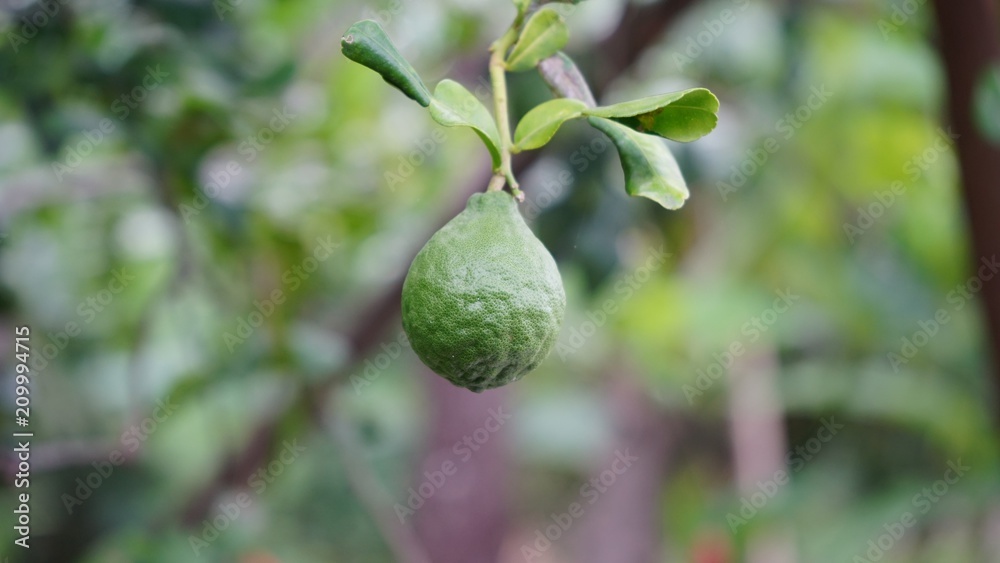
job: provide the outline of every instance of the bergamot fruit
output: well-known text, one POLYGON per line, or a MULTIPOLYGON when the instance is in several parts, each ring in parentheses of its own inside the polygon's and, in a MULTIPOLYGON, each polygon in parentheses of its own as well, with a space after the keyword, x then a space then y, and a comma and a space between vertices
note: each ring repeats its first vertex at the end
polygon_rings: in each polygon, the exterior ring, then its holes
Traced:
POLYGON ((555 260, 525 224, 511 195, 503 190, 472 195, 463 211, 431 237, 415 258, 404 282, 402 293, 402 322, 413 349, 428 367, 454 384, 478 392, 504 385, 517 380, 535 368, 549 353, 556 340, 565 312, 565 294, 555 260))

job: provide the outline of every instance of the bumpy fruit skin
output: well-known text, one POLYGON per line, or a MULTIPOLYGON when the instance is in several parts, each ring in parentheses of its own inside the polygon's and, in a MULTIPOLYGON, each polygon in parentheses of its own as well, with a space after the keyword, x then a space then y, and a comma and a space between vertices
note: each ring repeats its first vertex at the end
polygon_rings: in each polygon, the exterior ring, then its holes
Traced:
POLYGON ((556 340, 565 313, 565 294, 555 260, 525 224, 511 195, 501 190, 471 195, 465 210, 436 233, 416 256, 405 279, 402 294, 402 322, 414 351, 430 369, 457 385, 478 392, 511 383, 532 370, 547 356, 556 340))

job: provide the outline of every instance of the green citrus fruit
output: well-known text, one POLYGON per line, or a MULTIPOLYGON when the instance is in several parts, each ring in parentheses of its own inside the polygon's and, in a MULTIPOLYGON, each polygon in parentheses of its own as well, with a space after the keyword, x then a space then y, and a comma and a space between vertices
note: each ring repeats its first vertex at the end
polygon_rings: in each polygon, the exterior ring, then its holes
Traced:
POLYGON ((402 294, 402 322, 414 351, 428 367, 454 384, 479 392, 515 381, 536 367, 549 353, 560 329, 565 309, 565 294, 556 264, 551 255, 525 224, 511 195, 503 190, 471 195, 465 210, 436 233, 416 256, 404 282, 402 294))

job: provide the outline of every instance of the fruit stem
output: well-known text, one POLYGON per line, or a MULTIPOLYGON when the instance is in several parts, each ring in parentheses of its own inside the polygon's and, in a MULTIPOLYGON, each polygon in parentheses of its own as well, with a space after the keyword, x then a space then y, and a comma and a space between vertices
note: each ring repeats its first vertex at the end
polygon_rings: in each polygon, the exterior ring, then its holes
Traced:
POLYGON ((519 189, 519 185, 514 177, 511 165, 511 151, 512 147, 506 78, 506 53, 516 40, 523 15, 519 14, 510 28, 496 41, 490 47, 491 55, 489 65, 489 70, 493 92, 495 114, 501 142, 500 150, 501 162, 489 184, 487 191, 499 191, 505 182, 511 187, 511 191, 519 201, 523 201, 524 195, 519 189))
POLYGON ((506 183, 506 178, 502 172, 497 172, 492 176, 487 188, 487 192, 496 191, 501 191, 506 183))

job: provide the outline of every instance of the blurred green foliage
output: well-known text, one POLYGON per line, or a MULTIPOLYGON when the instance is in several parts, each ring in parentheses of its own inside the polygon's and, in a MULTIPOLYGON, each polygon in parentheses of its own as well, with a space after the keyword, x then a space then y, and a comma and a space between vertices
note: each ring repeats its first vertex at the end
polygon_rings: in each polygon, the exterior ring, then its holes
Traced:
MULTIPOLYGON (((672 144, 693 195, 676 213, 625 195, 615 151, 585 124, 567 124, 520 182, 528 197, 524 214, 560 264, 570 304, 558 351, 516 387, 510 455, 517 474, 511 487, 517 526, 532 528, 571 501, 613 433, 602 386, 610 374, 633 373, 660 409, 706 425, 711 439, 682 449, 661 491, 666 561, 692 561, 705 541, 726 546, 738 561, 755 537, 788 531, 803 562, 851 561, 957 459, 973 467, 917 524, 922 532, 895 547, 885 561, 989 561, 1000 491, 983 322, 976 298, 955 297, 975 273, 959 203, 957 164, 951 147, 935 148, 942 135, 943 76, 931 43, 930 7, 888 33, 878 23, 893 16, 893 2, 785 3, 698 2, 605 93, 602 104, 704 84, 722 99, 719 129, 693 145, 672 144), (832 416, 846 428, 793 476, 788 488, 734 535, 726 520, 742 503, 729 462, 727 377, 699 389, 699 381, 736 342, 751 356, 774 357, 790 448, 805 443, 832 416), (892 362, 918 334, 943 308, 949 319, 905 363, 892 362), (706 47, 697 38, 724 8, 735 17, 706 47), (792 292, 800 299, 767 324, 778 291, 792 292), (598 327, 592 319, 609 300, 616 307, 598 327), (654 269, 648 260, 662 247, 668 257, 654 269)), ((40 453, 32 479, 34 541, 60 537, 86 562, 191 561, 190 534, 177 516, 230 455, 242 448, 261 415, 284 407, 296 390, 339 371, 361 376, 369 364, 348 365, 352 322, 406 270, 410 258, 490 160, 470 131, 438 128, 417 106, 338 52, 341 31, 362 17, 376 17, 429 82, 451 75, 476 94, 485 73, 485 48, 513 13, 506 3, 405 3, 125 0, 109 3, 80 0, 63 4, 27 39, 39 3, 21 2, 2 13, 4 35, 22 34, 27 42, 0 43, 0 296, 6 326, 28 323, 34 332, 33 431, 55 454, 81 446, 91 455, 44 470, 40 453), (71 513, 63 508, 104 448, 135 454, 71 513), (121 435, 166 397, 179 406, 132 452, 121 435), (135 278, 103 304, 116 270, 135 278), (337 245, 327 260, 316 253, 327 238, 337 245)), ((340 451, 323 428, 308 427, 304 415, 280 431, 306 448, 204 552, 213 561, 390 561, 390 551, 346 480, 340 451)), ((395 500, 404 498, 430 417, 416 357, 406 349, 357 394, 348 379, 330 403, 362 431, 364 459, 395 500)), ((569 14, 570 53, 585 62, 623 4, 591 0, 569 14)), ((536 75, 511 77, 517 115, 549 96, 536 75)), ((983 80, 983 113, 995 116, 995 81, 983 80)), ((3 419, 13 420, 12 398, 5 384, 3 419)), ((3 507, 14 505, 13 489, 3 491, 3 507)), ((381 342, 397 341, 396 320, 381 342)), ((0 540, 10 546, 15 533, 6 526, 0 540)))

